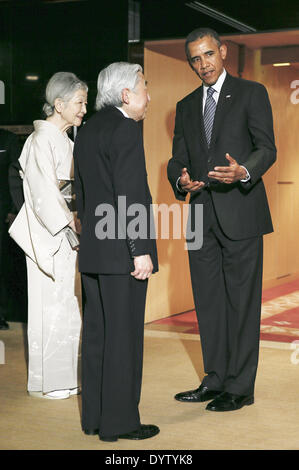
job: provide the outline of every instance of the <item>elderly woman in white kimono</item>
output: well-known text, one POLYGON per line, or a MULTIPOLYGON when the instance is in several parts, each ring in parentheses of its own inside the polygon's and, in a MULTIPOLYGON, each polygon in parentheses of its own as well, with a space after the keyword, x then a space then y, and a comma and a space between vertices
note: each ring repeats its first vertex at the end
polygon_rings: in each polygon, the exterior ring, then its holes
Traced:
POLYGON ((81 320, 78 301, 75 295, 76 249, 69 241, 66 232, 73 234, 77 231, 74 214, 69 208, 60 187, 73 179, 73 143, 65 132, 72 126, 79 126, 86 112, 87 86, 72 73, 58 72, 50 79, 46 91, 47 103, 43 106, 47 119, 34 121, 34 131, 26 141, 19 161, 22 169, 23 185, 25 203, 10 229, 10 234, 26 253, 28 280, 28 343, 29 347, 28 388, 29 394, 54 399, 63 399, 79 392, 77 374, 81 320))

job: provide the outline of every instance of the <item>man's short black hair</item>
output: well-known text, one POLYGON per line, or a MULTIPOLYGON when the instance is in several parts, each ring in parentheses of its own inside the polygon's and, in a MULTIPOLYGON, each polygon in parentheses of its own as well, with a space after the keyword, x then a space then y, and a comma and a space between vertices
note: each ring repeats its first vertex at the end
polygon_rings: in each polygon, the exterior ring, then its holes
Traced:
POLYGON ((191 59, 189 49, 189 43, 193 42, 204 37, 209 36, 215 39, 217 43, 218 47, 220 47, 222 43, 221 42, 220 38, 217 32, 212 29, 208 28, 198 28, 189 33, 188 35, 185 42, 185 52, 189 63, 191 66, 191 59))

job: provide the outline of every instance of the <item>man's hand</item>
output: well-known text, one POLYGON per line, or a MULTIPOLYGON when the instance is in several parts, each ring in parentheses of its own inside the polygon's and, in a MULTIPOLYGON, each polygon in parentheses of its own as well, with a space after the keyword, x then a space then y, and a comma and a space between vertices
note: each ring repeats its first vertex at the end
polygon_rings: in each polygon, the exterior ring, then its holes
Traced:
POLYGON ((153 269, 153 266, 150 255, 142 255, 134 258, 134 262, 135 270, 130 274, 133 276, 137 279, 142 280, 149 278, 152 273, 153 269))
POLYGON ((229 162, 229 166, 221 167, 214 167, 214 171, 210 171, 208 174, 209 178, 215 179, 222 183, 229 184, 234 183, 238 181, 246 178, 247 176, 246 170, 238 164, 236 160, 229 155, 229 153, 226 153, 226 158, 229 162))
POLYGON ((183 168, 181 171, 181 174, 179 182, 180 185, 182 190, 188 192, 194 192, 199 190, 203 188, 205 184, 204 182, 194 181, 190 179, 190 176, 187 170, 187 168, 183 168))

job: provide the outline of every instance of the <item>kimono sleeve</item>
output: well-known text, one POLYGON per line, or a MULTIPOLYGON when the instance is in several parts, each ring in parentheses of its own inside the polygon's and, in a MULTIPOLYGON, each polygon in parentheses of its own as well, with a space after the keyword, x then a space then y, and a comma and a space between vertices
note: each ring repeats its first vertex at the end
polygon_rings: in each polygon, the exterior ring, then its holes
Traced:
POLYGON ((50 141, 44 136, 36 136, 32 141, 30 148, 25 171, 24 184, 25 199, 30 201, 32 209, 36 217, 40 222, 53 236, 66 227, 73 218, 73 216, 66 203, 59 189, 59 185, 56 173, 56 163, 53 148, 50 141))

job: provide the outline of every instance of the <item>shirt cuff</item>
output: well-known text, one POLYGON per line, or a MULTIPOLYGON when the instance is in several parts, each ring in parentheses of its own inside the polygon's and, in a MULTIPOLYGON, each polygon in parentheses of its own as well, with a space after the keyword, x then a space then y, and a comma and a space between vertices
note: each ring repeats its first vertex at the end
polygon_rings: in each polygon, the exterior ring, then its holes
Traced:
POLYGON ((239 180, 242 182, 247 182, 251 179, 250 175, 248 171, 244 166, 240 165, 246 172, 246 178, 239 180))
POLYGON ((179 193, 184 194, 188 193, 186 192, 188 191, 185 191, 181 188, 179 183, 180 177, 179 177, 176 182, 176 187, 179 193))

